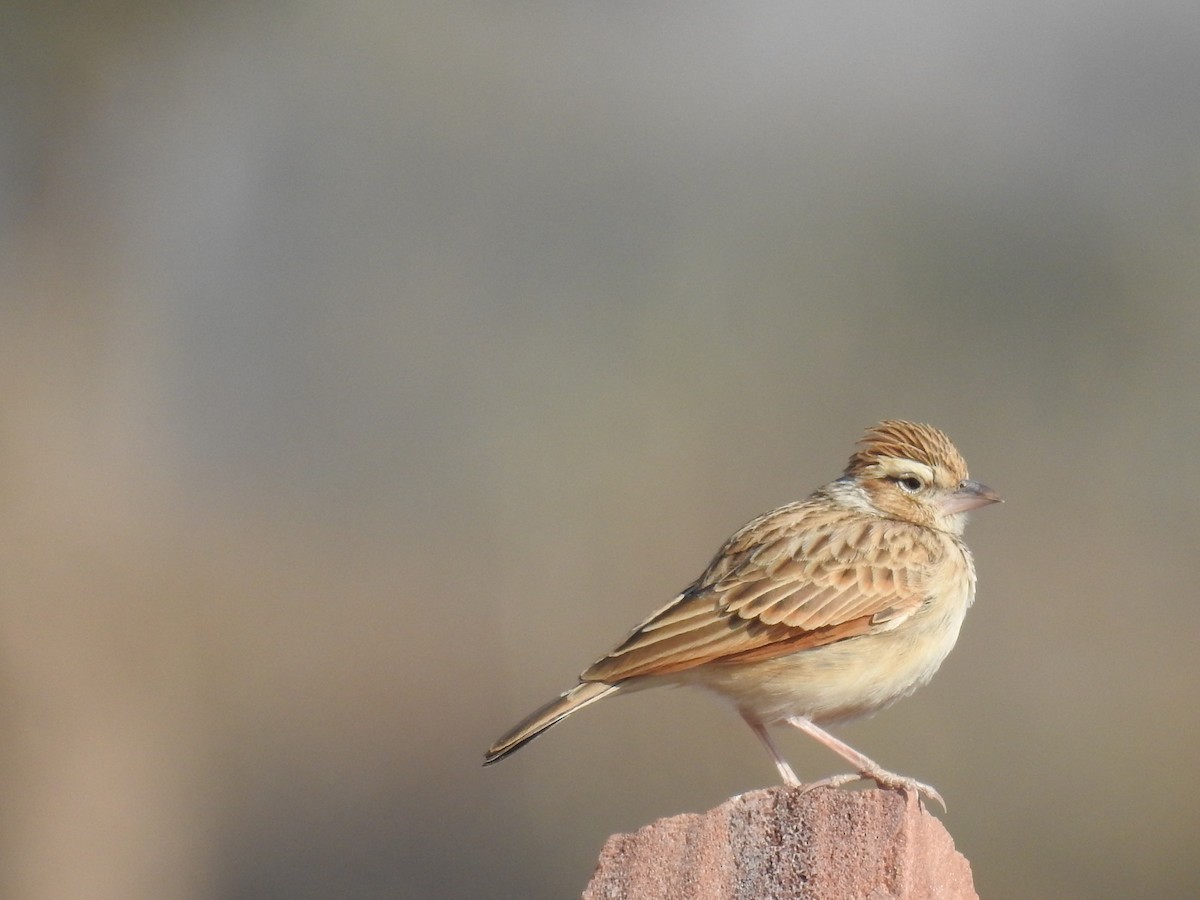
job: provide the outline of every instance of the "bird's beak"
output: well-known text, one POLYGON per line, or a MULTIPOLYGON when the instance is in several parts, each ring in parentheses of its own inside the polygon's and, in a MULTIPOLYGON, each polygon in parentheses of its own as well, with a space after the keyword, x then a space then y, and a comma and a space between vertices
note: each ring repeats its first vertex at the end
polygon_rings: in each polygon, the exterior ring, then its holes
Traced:
POLYGON ((948 515, 966 512, 992 503, 1003 502, 999 494, 992 489, 978 482, 968 480, 961 483, 956 490, 943 501, 941 511, 943 515, 948 515))

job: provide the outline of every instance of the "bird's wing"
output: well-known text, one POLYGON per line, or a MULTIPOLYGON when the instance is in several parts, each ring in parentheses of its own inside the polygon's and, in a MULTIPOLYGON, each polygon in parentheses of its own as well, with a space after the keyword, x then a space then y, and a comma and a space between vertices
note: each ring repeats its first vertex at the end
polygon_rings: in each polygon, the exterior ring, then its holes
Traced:
POLYGON ((939 535, 926 529, 849 508, 830 509, 829 504, 806 501, 778 509, 748 524, 728 541, 699 580, 640 625, 619 646, 584 672, 580 680, 613 683, 636 677, 677 673, 706 663, 745 662, 767 659, 865 634, 896 628, 925 602, 930 570, 947 550, 939 535))

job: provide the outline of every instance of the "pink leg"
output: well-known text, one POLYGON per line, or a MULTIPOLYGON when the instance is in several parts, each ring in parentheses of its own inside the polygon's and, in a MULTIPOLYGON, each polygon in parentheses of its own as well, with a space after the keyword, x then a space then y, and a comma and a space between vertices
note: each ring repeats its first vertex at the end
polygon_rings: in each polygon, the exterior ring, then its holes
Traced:
POLYGON ((781 756, 775 747, 764 725, 743 713, 742 717, 764 746, 774 762, 785 784, 792 787, 799 787, 801 783, 789 765, 781 756))
POLYGON ((872 780, 881 787, 894 789, 926 796, 937 801, 945 811, 945 802, 937 791, 930 786, 886 770, 869 758, 804 717, 789 717, 788 722, 826 746, 856 767, 857 774, 834 776, 806 786, 806 790, 818 787, 836 787, 861 778, 872 780))

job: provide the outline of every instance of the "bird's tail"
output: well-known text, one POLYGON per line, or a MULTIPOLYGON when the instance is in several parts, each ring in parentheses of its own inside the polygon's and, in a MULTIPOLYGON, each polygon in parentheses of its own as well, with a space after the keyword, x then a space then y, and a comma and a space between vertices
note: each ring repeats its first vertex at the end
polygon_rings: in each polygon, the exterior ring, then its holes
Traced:
POLYGON ((532 713, 495 742, 485 755, 484 765, 489 765, 509 755, 570 714, 618 690, 618 685, 596 682, 583 682, 532 713))

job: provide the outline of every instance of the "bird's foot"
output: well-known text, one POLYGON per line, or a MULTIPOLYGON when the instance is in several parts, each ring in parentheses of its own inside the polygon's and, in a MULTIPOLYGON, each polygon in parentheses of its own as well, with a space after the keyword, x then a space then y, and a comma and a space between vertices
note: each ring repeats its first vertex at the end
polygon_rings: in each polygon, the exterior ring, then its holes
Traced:
POLYGON ((937 802, 945 812, 947 806, 938 791, 931 786, 907 777, 880 768, 876 768, 856 773, 849 773, 830 777, 801 785, 801 789, 803 793, 819 788, 837 788, 854 781, 863 780, 873 781, 881 788, 901 791, 907 795, 916 795, 918 800, 923 796, 937 802))

